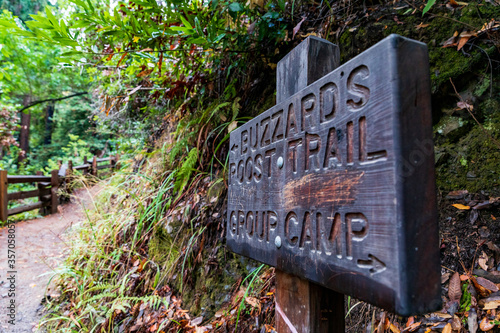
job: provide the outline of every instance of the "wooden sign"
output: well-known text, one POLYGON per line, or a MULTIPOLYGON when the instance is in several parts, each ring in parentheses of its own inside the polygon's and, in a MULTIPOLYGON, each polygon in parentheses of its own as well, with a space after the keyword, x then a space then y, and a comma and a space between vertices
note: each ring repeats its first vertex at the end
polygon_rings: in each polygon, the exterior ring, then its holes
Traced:
MULTIPOLYGON (((441 305, 439 259, 430 99, 430 82, 426 44, 392 35, 288 98, 282 98, 300 78, 287 65, 299 64, 295 58, 306 47, 300 45, 278 65, 278 104, 232 132, 230 138, 228 209, 227 216, 227 245, 233 251, 339 292, 353 296, 402 315, 407 315, 437 310, 441 305)), ((318 59, 310 58, 309 63, 324 63, 321 52, 316 52, 318 59)))

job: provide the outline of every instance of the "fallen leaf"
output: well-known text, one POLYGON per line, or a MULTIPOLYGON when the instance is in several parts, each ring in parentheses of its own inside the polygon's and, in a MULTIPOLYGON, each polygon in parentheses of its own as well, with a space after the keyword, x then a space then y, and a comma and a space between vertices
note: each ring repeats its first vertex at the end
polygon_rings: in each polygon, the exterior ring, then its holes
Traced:
POLYGON ((451 302, 458 301, 460 301, 461 295, 462 295, 461 288, 460 276, 458 272, 455 272, 451 278, 450 279, 448 291, 448 296, 451 302))
POLYGON ((458 209, 463 210, 469 210, 470 208, 470 206, 468 206, 460 204, 453 204, 452 206, 458 209))
POLYGON ((400 333, 400 330, 392 323, 390 323, 389 326, 390 331, 394 333, 400 333))
POLYGON ((403 25, 404 23, 399 20, 397 16, 394 16, 393 18, 395 22, 399 25, 403 25))
POLYGON ((488 295, 485 296, 488 296, 493 292, 495 292, 499 291, 499 289, 496 284, 489 280, 485 278, 481 277, 479 277, 472 279, 472 280, 475 285, 477 284, 486 289, 487 291, 488 289, 488 295))
POLYGON ((237 125, 237 121, 235 121, 231 122, 228 126, 228 133, 232 132, 235 128, 236 130, 237 125))
POLYGON ((458 45, 457 36, 458 38, 458 31, 455 31, 455 32, 452 37, 451 37, 444 42, 443 44, 443 48, 452 47, 458 45))
POLYGON ((483 270, 488 271, 488 267, 487 264, 488 258, 484 251, 483 251, 479 258, 478 259, 478 264, 483 270))
POLYGON ((197 326, 201 324, 203 320, 203 316, 199 316, 201 317, 198 317, 192 320, 190 324, 194 326, 197 326))
POLYGON ((479 325, 479 326, 482 331, 488 331, 495 327, 495 325, 491 323, 491 321, 486 318, 488 317, 484 317, 481 321, 479 325))
POLYGON ((251 297, 246 297, 245 301, 253 307, 260 307, 260 302, 257 298, 251 297))
POLYGON ((450 1, 450 5, 452 5, 454 7, 458 7, 459 6, 457 2, 454 0, 450 0, 449 3, 450 1))
POLYGON ((446 199, 456 200, 460 199, 463 199, 468 192, 467 190, 455 190, 457 191, 453 191, 449 192, 447 196, 446 195, 446 199))
POLYGON ((464 274, 462 275, 460 275, 460 279, 461 281, 465 281, 469 280, 470 277, 468 275, 464 274))
POLYGON ((479 306, 483 307, 483 310, 491 310, 495 309, 500 306, 500 296, 489 296, 491 297, 481 299, 478 303, 480 305, 479 306))
POLYGON ((410 332, 414 332, 415 331, 421 327, 422 322, 420 321, 421 322, 414 323, 409 326, 408 326, 407 330, 410 332))
POLYGON ((417 30, 428 27, 430 24, 425 24, 422 22, 416 26, 416 30, 417 30))
POLYGON ((457 107, 460 109, 468 109, 472 111, 474 107, 466 102, 460 101, 461 102, 457 102, 457 107))
POLYGON ((311 32, 304 35, 304 34, 299 35, 303 38, 308 38, 306 37, 312 36, 321 37, 321 35, 317 33, 313 32, 311 32))
POLYGON ((301 21, 293 28, 292 38, 293 40, 296 34, 300 29, 302 23, 306 20, 306 16, 303 16, 301 21))
POLYGON ((138 268, 138 272, 142 272, 142 271, 144 267, 144 266, 148 260, 145 257, 140 263, 139 267, 138 268))
POLYGON ((456 315, 454 315, 453 318, 453 320, 451 324, 452 328, 452 330, 460 331, 462 327, 462 322, 458 316, 456 315))
POLYGON ((474 206, 474 209, 486 209, 490 208, 493 203, 493 202, 489 201, 491 200, 487 200, 482 202, 474 206))
POLYGON ((387 312, 383 311, 381 317, 381 319, 378 326, 377 327, 377 332, 383 332, 385 331, 385 327, 386 313, 387 312))
POLYGON ((443 328, 442 333, 451 333, 452 331, 452 327, 450 323, 447 323, 449 324, 445 324, 447 325, 443 328))
POLYGON ((81 327, 81 326, 79 322, 77 321, 76 320, 73 315, 74 314, 70 314, 70 318, 80 329, 81 327))

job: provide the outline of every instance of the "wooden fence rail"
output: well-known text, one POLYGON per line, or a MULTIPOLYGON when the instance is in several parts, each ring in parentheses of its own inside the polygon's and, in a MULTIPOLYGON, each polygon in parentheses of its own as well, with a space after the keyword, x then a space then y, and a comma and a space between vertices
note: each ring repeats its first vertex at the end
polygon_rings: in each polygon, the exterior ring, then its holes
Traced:
POLYGON ((67 182, 73 173, 73 169, 81 172, 85 175, 90 174, 94 176, 98 176, 98 170, 107 169, 115 170, 119 168, 119 154, 105 158, 97 158, 95 155, 91 163, 84 159, 84 164, 73 167, 71 159, 66 165, 59 161, 60 166, 58 170, 52 170, 51 176, 43 176, 40 171, 35 175, 8 175, 7 170, 0 170, 0 221, 7 221, 8 217, 17 214, 35 209, 47 207, 51 214, 57 213, 57 209, 59 201, 57 194, 58 188, 67 182), (8 193, 8 184, 19 184, 21 183, 36 183, 37 189, 26 191, 13 192, 8 193), (38 202, 23 205, 8 209, 8 202, 32 197, 38 197, 38 202), (108 162, 110 164, 98 165, 103 162, 108 162))

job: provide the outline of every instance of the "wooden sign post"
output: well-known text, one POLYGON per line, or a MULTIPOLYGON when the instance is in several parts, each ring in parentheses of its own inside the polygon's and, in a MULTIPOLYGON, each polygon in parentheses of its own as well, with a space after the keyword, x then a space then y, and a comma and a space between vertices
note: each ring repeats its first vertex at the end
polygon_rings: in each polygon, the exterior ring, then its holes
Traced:
POLYGON ((233 251, 276 267, 277 277, 277 332, 339 332, 344 330, 343 294, 349 295, 402 315, 408 315, 436 310, 441 306, 440 275, 430 100, 430 83, 426 44, 392 35, 338 68, 338 48, 327 41, 310 37, 300 44, 278 64, 277 105, 232 132, 230 140, 227 245, 233 251))
MULTIPOLYGON (((308 332, 329 333, 345 332, 344 303, 344 295, 276 268, 276 327, 278 332, 308 332)), ((340 65, 340 50, 335 44, 312 36, 299 45, 279 62, 277 68, 277 86, 276 99, 278 104, 289 98, 293 95, 335 69, 340 65)))

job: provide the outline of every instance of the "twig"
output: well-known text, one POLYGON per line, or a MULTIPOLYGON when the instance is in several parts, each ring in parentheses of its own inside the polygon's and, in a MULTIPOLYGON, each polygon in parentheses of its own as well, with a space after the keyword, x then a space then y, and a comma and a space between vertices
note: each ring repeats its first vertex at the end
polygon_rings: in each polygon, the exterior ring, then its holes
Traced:
POLYGON ((455 19, 451 18, 452 17, 447 17, 435 14, 428 13, 430 16, 450 20, 468 27, 474 29, 476 31, 480 30, 473 26, 455 19))
MULTIPOLYGON (((103 52, 97 52, 79 51, 84 54, 103 55, 107 55, 107 56, 116 54, 131 53, 154 53, 165 52, 169 53, 180 52, 194 52, 199 53, 208 52, 208 50, 190 49, 177 48, 175 49, 161 49, 155 50, 151 49, 135 50, 113 51, 107 53, 103 52)), ((233 50, 215 49, 211 49, 218 52, 237 53, 251 53, 255 51, 255 49, 241 50, 233 50)))
POLYGON ((46 102, 54 102, 59 101, 70 98, 83 95, 86 94, 88 94, 88 92, 82 92, 74 94, 71 95, 58 98, 47 99, 43 100, 36 101, 18 110, 18 112, 20 112, 24 111, 24 110, 36 105, 39 104, 46 102))
POLYGON ((500 150, 500 142, 497 141, 484 127, 477 119, 473 114, 470 109, 467 103, 463 100, 462 96, 458 93, 454 84, 451 78, 450 77, 450 81, 456 94, 460 100, 466 107, 467 110, 472 117, 475 121, 480 127, 483 131, 498 147, 500 150))

